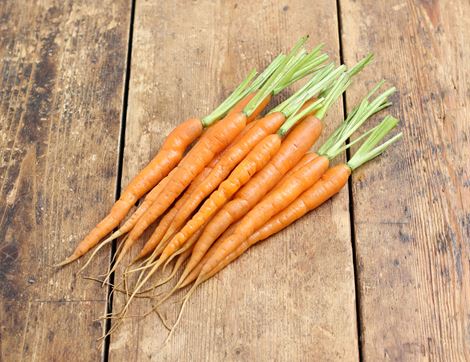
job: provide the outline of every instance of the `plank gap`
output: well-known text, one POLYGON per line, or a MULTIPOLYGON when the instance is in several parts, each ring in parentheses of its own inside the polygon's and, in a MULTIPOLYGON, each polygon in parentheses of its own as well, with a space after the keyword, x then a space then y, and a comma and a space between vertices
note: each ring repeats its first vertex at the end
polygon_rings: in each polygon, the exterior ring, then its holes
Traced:
MULTIPOLYGON (((118 157, 115 194, 115 198, 116 202, 120 198, 123 164, 125 143, 126 127, 129 91, 129 87, 131 72, 132 50, 136 1, 137 0, 130 0, 130 16, 128 38, 127 56, 126 63, 126 70, 124 82, 124 87, 122 105, 121 120, 118 149, 118 157)), ((108 315, 112 312, 113 302, 112 285, 114 285, 115 277, 114 271, 110 276, 107 288, 107 297, 106 314, 108 315)), ((109 362, 110 335, 107 335, 104 341, 103 352, 103 362, 109 362)), ((110 266, 108 267, 113 268, 117 246, 117 239, 112 242, 109 262, 110 266)), ((108 334, 112 326, 111 319, 107 319, 105 323, 105 334, 108 334)))
MULTIPOLYGON (((357 330, 358 352, 359 361, 363 361, 362 346, 362 330, 360 301, 360 293, 358 275, 358 265, 356 253, 355 225, 354 210, 354 204, 352 186, 352 180, 351 176, 348 180, 348 193, 350 225, 351 244, 352 252, 354 276, 355 303, 356 311, 356 326, 357 330)), ((339 53, 340 63, 344 64, 343 44, 342 35, 342 17, 340 0, 336 0, 336 5, 338 29, 339 53)), ((342 95, 343 113, 345 120, 348 114, 347 107, 346 90, 342 95)), ((346 149, 346 159, 348 162, 351 158, 351 153, 350 149, 346 149)), ((348 138, 347 143, 350 143, 350 138, 348 138)))

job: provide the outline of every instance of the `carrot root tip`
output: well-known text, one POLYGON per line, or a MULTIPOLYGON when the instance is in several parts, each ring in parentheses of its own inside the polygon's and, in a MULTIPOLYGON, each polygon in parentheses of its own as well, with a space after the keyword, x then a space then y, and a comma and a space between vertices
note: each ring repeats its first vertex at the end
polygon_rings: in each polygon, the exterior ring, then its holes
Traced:
POLYGON ((74 254, 71 255, 61 262, 53 265, 53 267, 58 268, 59 268, 71 263, 79 258, 79 256, 78 256, 74 254))

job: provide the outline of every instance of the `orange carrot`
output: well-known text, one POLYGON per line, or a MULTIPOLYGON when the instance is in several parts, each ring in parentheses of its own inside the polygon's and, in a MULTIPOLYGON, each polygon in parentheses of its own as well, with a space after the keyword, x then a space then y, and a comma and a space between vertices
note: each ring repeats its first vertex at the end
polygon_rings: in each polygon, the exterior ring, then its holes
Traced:
MULTIPOLYGON (((326 153, 319 152, 319 156, 312 157, 311 161, 284 179, 279 186, 271 192, 240 221, 229 236, 223 239, 213 252, 209 251, 210 256, 204 262, 195 283, 184 299, 178 318, 167 339, 171 336, 176 326, 179 322, 184 308, 195 288, 207 278, 213 269, 223 262, 225 258, 250 236, 254 231, 298 197, 301 193, 318 180, 328 167, 330 160, 343 151, 341 147, 345 136, 346 140, 368 117, 387 105, 387 94, 383 95, 374 101, 370 107, 366 98, 359 108, 353 111, 354 115, 345 122, 345 126, 335 132, 332 139, 327 142, 326 153)), ((334 89, 338 86, 338 90, 348 86, 349 78, 343 85, 331 86, 330 94, 335 93, 334 89)), ((182 283, 186 285, 187 281, 185 279, 182 283)), ((347 75, 351 76, 352 71, 347 75)), ((178 282, 176 288, 181 283, 178 282)))

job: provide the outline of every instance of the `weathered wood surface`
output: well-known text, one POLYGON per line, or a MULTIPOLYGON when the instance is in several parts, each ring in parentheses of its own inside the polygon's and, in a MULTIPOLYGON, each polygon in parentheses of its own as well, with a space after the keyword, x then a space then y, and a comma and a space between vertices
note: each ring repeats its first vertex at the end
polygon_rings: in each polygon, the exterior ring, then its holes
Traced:
MULTIPOLYGON (((351 64, 370 51, 376 53, 376 62, 360 76, 346 96, 348 110, 378 79, 385 78, 399 89, 391 113, 401 117, 405 138, 384 157, 362 168, 352 177, 354 240, 356 247, 360 340, 356 334, 355 296, 348 190, 287 230, 256 247, 195 293, 172 340, 161 348, 167 332, 154 314, 142 320, 128 320, 111 338, 109 360, 229 360, 358 360, 358 345, 364 360, 469 360, 470 331, 469 250, 470 226, 469 76, 469 2, 459 1, 339 1, 342 29, 338 25, 336 2, 281 1, 244 2, 203 0, 190 2, 136 1, 136 6, 123 171, 123 186, 153 156, 168 131, 187 116, 202 116, 219 103, 253 66, 259 68, 305 33, 311 34, 311 43, 324 42, 333 59, 338 61, 340 29, 345 62, 351 64)), ((35 2, 3 1, 0 10, 0 361, 77 359, 98 361, 104 357, 102 345, 95 340, 102 334, 102 326, 93 320, 105 311, 106 290, 75 276, 79 263, 58 271, 49 266, 66 257, 78 241, 107 210, 114 198, 118 172, 119 135, 131 11, 130 1, 49 1, 35 2)), ((109 253, 101 252, 87 273, 95 275, 104 271, 109 262, 109 253)), ((340 104, 329 115, 325 135, 342 119, 340 104)), ((179 306, 169 302, 161 310, 172 323, 179 306)), ((151 303, 140 301, 131 308, 130 315, 146 312, 151 303)), ((123 304, 119 296, 113 306, 116 312, 123 304)))
MULTIPOLYGON (((51 267, 69 254, 78 240, 105 212, 114 199, 117 171, 118 148, 130 13, 129 1, 54 1, 26 2, 13 0, 1 2, 0 11, 0 277, 0 361, 61 361, 66 360, 97 361, 102 355, 101 343, 95 340, 102 334, 101 324, 93 321, 105 311, 106 290, 74 276, 78 264, 58 270, 51 267)), ((109 254, 103 253, 89 272, 96 274, 100 269, 98 265, 108 264, 109 254)))
MULTIPOLYGON (((111 337, 110 361, 154 361, 291 360, 358 360, 356 329, 354 283, 347 190, 340 195, 317 212, 306 217, 284 232, 250 251, 216 278, 203 285, 194 295, 173 338, 162 348, 167 333, 155 313, 144 319, 129 320, 111 337), (321 223, 322 228, 315 229, 316 223, 321 223)), ((263 67, 279 50, 284 50, 303 34, 310 33, 312 44, 324 41, 334 60, 338 60, 339 46, 335 4, 327 1, 314 2, 299 0, 286 2, 237 2, 233 1, 151 2, 138 1, 135 18, 125 153, 123 169, 123 185, 155 154, 166 134, 180 121, 190 116, 205 114, 224 98, 252 67, 263 67)), ((343 118, 339 103, 328 117, 325 135, 343 118)), ((169 302, 161 310, 171 323, 175 320, 180 303, 169 302)), ((145 301, 135 303, 128 315, 141 314, 149 310, 151 303, 145 301)), ((114 305, 115 312, 122 308, 122 298, 116 297, 114 305)), ((180 300, 181 294, 172 300, 180 300)))
POLYGON ((470 178, 469 67, 470 3, 466 1, 406 1, 381 2, 371 1, 341 1, 344 54, 347 62, 372 51, 376 54, 375 77, 369 72, 359 77, 360 81, 347 94, 347 103, 351 103, 372 82, 384 78, 399 89, 392 112, 402 119, 403 141, 383 158, 357 172, 353 179, 354 211, 360 304, 360 321, 362 354, 365 360, 416 361, 420 360, 453 361, 470 360, 470 178))

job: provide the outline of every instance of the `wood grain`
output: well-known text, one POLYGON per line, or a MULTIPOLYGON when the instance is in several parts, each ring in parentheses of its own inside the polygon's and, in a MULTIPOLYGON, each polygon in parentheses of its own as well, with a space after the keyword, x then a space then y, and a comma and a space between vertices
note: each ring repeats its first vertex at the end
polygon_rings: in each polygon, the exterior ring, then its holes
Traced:
POLYGON ((401 118, 404 139, 385 156, 360 170, 353 176, 354 212, 359 284, 362 352, 365 360, 417 361, 421 360, 454 361, 470 359, 470 179, 469 66, 470 48, 467 40, 470 34, 470 3, 463 1, 341 1, 342 30, 345 60, 350 61, 372 50, 376 54, 375 77, 367 73, 347 95, 347 102, 351 103, 371 82, 384 78, 400 89, 391 112, 401 118))
MULTIPOLYGON (((51 1, 36 2, 3 1, 0 10, 0 192, 0 328, 0 361, 62 361, 66 358, 85 361, 99 360, 102 354, 101 343, 95 340, 103 333, 100 323, 92 321, 105 311, 106 290, 74 276, 78 264, 58 270, 51 267, 69 254, 80 239, 99 219, 113 202, 116 185, 118 147, 130 12, 128 1, 51 1)), ((103 253, 89 272, 96 274, 109 259, 109 254, 103 253)))
MULTIPOLYGON (((217 277, 204 285, 195 293, 174 336, 166 346, 161 347, 167 333, 155 313, 144 319, 130 319, 111 337, 110 360, 157 361, 205 360, 209 361, 254 360, 258 361, 287 360, 358 360, 354 284, 347 190, 316 212, 306 217, 284 232, 250 251, 217 277)), ((306 33, 311 34, 311 45, 324 41, 333 58, 338 60, 339 48, 335 2, 297 0, 293 1, 263 1, 259 2, 209 1, 175 2, 137 1, 123 175, 123 186, 155 154, 167 133, 182 120, 193 115, 202 116, 218 104, 252 67, 263 67, 278 52, 291 46, 297 38, 306 33)), ((325 135, 342 119, 341 107, 338 103, 327 119, 325 135)), ((172 301, 161 308, 164 314, 172 323, 180 306, 172 301)), ((152 306, 147 300, 134 303, 129 315, 143 314, 152 306)), ((122 308, 122 297, 116 297, 114 305, 115 312, 122 308)))

